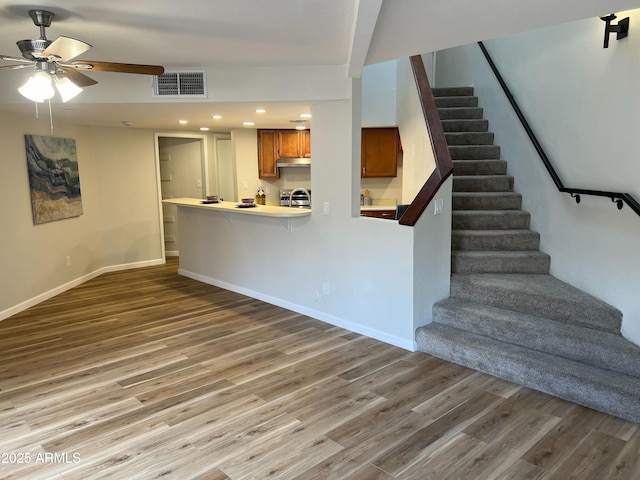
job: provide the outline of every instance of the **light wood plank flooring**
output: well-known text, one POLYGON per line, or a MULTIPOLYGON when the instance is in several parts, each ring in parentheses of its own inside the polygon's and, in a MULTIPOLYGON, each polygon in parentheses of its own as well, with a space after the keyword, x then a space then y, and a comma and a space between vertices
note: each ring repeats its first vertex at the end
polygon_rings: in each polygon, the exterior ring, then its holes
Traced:
POLYGON ((106 274, 0 323, 0 478, 7 479, 323 479, 499 479, 640 479, 640 432, 638 426, 420 353, 412 353, 259 301, 178 276, 176 259, 163 266, 106 274))

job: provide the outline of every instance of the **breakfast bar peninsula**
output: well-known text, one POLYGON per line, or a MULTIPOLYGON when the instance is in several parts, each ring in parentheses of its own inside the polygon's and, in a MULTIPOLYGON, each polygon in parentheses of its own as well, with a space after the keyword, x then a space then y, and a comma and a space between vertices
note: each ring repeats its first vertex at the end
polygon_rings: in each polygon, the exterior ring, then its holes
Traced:
POLYGON ((266 217, 291 218, 303 217, 311 215, 311 210, 308 208, 295 208, 267 205, 248 205, 240 203, 226 201, 222 201, 214 203, 208 203, 202 199, 190 198, 163 199, 163 203, 176 205, 182 207, 205 209, 216 212, 222 212, 230 214, 250 215, 254 215, 266 217))

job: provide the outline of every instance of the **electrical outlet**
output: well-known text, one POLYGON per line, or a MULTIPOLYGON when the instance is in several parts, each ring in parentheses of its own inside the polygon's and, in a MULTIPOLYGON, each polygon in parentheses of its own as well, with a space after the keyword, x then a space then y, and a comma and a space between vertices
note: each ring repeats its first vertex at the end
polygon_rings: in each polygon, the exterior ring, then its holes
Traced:
POLYGON ((323 214, 325 215, 329 215, 330 211, 330 207, 329 202, 325 202, 327 201, 323 202, 323 214))
POLYGON ((69 267, 72 265, 71 256, 67 256, 66 259, 66 266, 69 267))
POLYGON ((196 182, 196 188, 202 188, 202 183, 201 179, 197 179, 196 182))
POLYGON ((330 286, 329 282, 325 281, 324 283, 323 281, 323 295, 330 295, 330 286))

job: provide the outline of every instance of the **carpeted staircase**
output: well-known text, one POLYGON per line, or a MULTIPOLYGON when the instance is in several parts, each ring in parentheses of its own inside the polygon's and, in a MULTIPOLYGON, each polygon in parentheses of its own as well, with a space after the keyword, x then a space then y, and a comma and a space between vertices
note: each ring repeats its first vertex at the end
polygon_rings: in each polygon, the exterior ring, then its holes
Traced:
POLYGON ((615 308, 549 275, 550 257, 539 250, 539 234, 530 230, 530 215, 521 209, 521 196, 513 191, 514 179, 507 172, 507 163, 500 159, 500 147, 492 144, 494 139, 471 87, 434 89, 434 94, 454 165, 452 228, 452 269, 450 297, 433 306, 433 323, 417 329, 416 339, 419 350, 634 422, 640 422, 640 348, 620 336, 622 313, 615 308))

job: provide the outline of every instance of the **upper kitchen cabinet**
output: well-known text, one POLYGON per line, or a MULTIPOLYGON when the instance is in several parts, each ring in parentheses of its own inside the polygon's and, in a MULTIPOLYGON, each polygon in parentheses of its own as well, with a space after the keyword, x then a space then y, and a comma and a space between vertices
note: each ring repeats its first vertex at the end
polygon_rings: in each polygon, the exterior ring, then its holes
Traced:
POLYGON ((299 131, 299 132, 301 139, 302 152, 302 156, 306 158, 311 158, 310 135, 310 130, 306 129, 305 130, 299 131))
MULTIPOLYGON (((280 130, 276 129, 270 130, 258 129, 258 156, 259 178, 279 178, 278 159, 291 159, 310 158, 310 130, 300 130, 288 129, 280 130)), ((282 163, 292 163, 285 166, 309 166, 309 160, 298 162, 279 162, 282 163)))
POLYGON ((361 145, 361 178, 392 177, 397 177, 397 159, 400 148, 399 132, 397 127, 379 127, 374 128, 362 128, 361 145))
POLYGON ((310 130, 278 130, 278 156, 281 158, 310 158, 310 130))
POLYGON ((276 165, 278 154, 278 139, 277 130, 258 130, 258 158, 259 178, 279 178, 279 171, 276 165))

